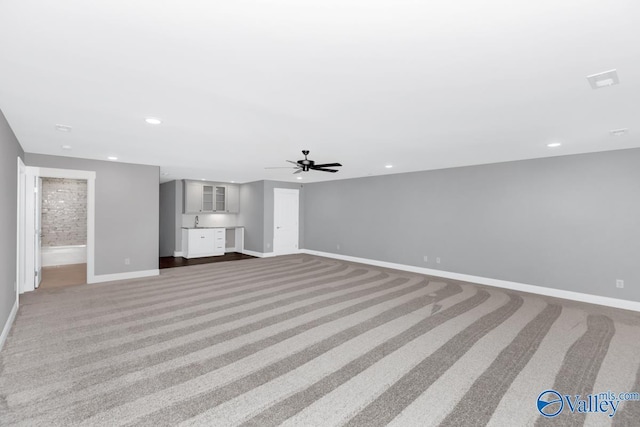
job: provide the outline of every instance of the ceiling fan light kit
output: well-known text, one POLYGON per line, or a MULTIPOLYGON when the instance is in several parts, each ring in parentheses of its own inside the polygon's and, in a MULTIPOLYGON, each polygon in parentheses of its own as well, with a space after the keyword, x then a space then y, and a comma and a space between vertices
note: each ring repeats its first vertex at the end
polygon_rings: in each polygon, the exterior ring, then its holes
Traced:
MULTIPOLYGON (((304 159, 296 161, 286 160, 286 161, 295 165, 292 169, 296 169, 293 173, 295 174, 303 172, 307 172, 311 170, 334 173, 339 171, 336 169, 331 169, 329 168, 339 167, 343 166, 339 163, 314 164, 316 163, 312 160, 309 160, 307 156, 311 152, 308 150, 302 150, 302 154, 306 157, 304 159)), ((265 169, 275 169, 281 167, 269 167, 265 169)))

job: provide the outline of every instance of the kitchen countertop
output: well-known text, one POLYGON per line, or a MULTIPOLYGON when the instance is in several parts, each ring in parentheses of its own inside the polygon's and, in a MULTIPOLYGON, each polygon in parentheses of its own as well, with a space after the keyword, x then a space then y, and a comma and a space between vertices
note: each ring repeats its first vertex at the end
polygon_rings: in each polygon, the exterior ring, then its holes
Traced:
POLYGON ((212 229, 216 228, 231 229, 244 228, 244 226, 228 226, 210 227, 199 226, 197 227, 182 227, 182 229, 212 229))

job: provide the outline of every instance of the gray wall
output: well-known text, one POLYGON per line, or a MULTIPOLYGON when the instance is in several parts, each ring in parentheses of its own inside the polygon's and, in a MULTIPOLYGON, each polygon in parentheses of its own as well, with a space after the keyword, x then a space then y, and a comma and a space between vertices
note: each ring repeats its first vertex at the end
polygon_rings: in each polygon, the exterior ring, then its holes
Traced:
POLYGON ((18 141, 6 120, 4 114, 0 110, 0 237, 0 258, 2 265, 0 272, 0 333, 5 325, 16 299, 16 260, 17 208, 17 157, 24 157, 24 152, 18 141))
POLYGON ((238 216, 238 225, 244 226, 244 249, 257 252, 264 252, 264 181, 256 181, 240 185, 240 210, 238 216))
POLYGON ((168 256, 172 256, 175 249, 176 237, 176 220, 175 197, 176 188, 175 181, 171 181, 161 184, 160 183, 159 198, 159 254, 161 257, 168 256))
POLYGON ((95 207, 95 275, 101 275, 158 269, 159 239, 159 167, 45 155, 27 153, 25 164, 31 166, 92 171, 96 172, 95 190, 96 194, 95 207), (124 263, 124 258, 130 258, 130 266, 124 263))
POLYGON ((640 225, 640 148, 451 169, 307 184, 305 188, 305 248, 309 249, 429 268, 635 301, 640 301, 640 225), (616 289, 615 279, 625 280, 625 289, 616 289), (435 257, 441 257, 441 264, 436 264, 435 257), (428 254, 428 263, 422 260, 428 254))
POLYGON ((274 222, 274 188, 298 189, 299 190, 299 248, 304 248, 304 229, 305 217, 304 213, 305 209, 304 188, 303 184, 275 181, 263 181, 264 185, 264 248, 262 252, 273 252, 274 222))
POLYGON ((262 253, 268 253, 273 251, 274 205, 274 188, 300 189, 299 238, 299 248, 304 248, 304 189, 302 184, 274 181, 257 181, 240 185, 240 211, 238 215, 238 224, 245 226, 244 245, 245 249, 262 253))

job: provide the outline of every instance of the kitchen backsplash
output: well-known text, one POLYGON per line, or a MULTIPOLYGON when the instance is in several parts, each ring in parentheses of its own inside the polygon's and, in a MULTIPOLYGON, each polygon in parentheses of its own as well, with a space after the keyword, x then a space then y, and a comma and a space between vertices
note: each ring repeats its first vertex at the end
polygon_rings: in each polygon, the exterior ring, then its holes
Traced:
POLYGON ((182 227, 194 227, 195 223, 195 217, 198 216, 200 227, 232 227, 238 225, 243 225, 237 223, 238 214, 201 214, 197 215, 189 214, 182 214, 182 227))

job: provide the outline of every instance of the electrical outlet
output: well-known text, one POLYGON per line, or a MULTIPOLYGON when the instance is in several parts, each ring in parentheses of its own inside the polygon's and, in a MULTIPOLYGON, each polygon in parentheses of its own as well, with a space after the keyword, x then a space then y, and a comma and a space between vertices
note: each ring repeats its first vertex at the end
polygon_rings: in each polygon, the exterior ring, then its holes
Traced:
POLYGON ((616 281, 616 287, 619 288, 624 288, 624 280, 619 279, 617 280, 616 281))
POLYGON ((436 263, 439 264, 441 263, 441 258, 439 257, 436 258, 436 263))
POLYGON ((124 264, 126 265, 130 265, 130 258, 125 258, 124 260, 124 264))
POLYGON ((428 256, 426 255, 425 254, 423 258, 424 262, 428 262, 428 256))

